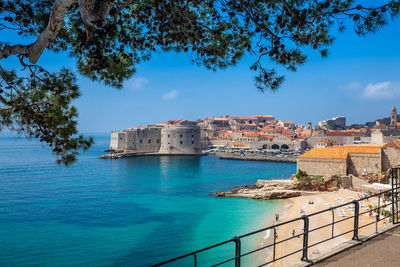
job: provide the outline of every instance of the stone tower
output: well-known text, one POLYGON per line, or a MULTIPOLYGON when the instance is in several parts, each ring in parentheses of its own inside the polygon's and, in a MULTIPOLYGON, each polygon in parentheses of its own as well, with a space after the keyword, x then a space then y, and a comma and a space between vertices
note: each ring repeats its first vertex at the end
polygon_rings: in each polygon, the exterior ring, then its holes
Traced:
POLYGON ((390 119, 390 126, 392 127, 396 127, 397 125, 397 112, 395 106, 393 106, 392 109, 390 119))
POLYGON ((307 129, 306 127, 307 131, 307 136, 312 136, 312 126, 311 122, 308 122, 307 129))

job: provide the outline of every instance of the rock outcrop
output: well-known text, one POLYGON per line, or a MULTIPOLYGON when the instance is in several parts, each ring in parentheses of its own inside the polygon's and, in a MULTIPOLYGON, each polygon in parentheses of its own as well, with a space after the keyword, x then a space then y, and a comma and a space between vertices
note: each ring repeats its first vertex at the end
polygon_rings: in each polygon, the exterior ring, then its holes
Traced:
POLYGON ((385 184, 389 183, 390 177, 391 179, 391 175, 390 168, 389 170, 373 174, 369 174, 362 176, 362 179, 371 184, 374 183, 381 183, 385 184))
POLYGON ((300 196, 305 193, 310 193, 310 191, 337 191, 340 187, 340 179, 335 176, 328 179, 317 177, 307 177, 303 179, 297 179, 295 176, 288 180, 258 180, 255 185, 244 185, 239 187, 235 187, 231 190, 226 192, 218 192, 213 195, 219 197, 236 197, 258 199, 268 200, 273 199, 282 199, 300 196))
POLYGON ((293 181, 289 180, 258 180, 256 184, 251 186, 246 185, 234 188, 227 192, 219 192, 215 193, 215 196, 220 197, 237 197, 246 198, 267 200, 274 199, 282 199, 300 196, 302 191, 297 190, 293 190, 293 181))
POLYGON ((293 189, 301 190, 314 191, 326 191, 330 192, 339 190, 341 185, 340 178, 337 176, 333 176, 329 178, 317 177, 308 177, 307 179, 299 180, 301 179, 293 180, 293 189))

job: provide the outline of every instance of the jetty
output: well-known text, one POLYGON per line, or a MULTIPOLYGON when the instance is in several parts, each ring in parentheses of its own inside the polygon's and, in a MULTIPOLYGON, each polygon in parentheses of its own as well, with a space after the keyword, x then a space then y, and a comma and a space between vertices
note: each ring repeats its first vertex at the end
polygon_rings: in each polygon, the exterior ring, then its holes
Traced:
POLYGON ((220 159, 235 160, 239 160, 258 161, 262 161, 279 162, 292 163, 296 163, 297 159, 297 157, 280 157, 269 155, 261 155, 257 154, 255 155, 247 154, 231 153, 227 152, 229 153, 222 153, 218 154, 220 158, 220 159))

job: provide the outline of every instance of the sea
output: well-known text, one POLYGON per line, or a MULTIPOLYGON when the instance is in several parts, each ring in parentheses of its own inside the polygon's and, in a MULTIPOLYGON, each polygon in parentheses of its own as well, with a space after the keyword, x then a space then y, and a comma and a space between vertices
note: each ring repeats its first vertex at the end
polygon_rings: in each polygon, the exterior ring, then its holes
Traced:
MULTIPOLYGON (((287 178, 297 170, 294 163, 283 163, 221 160, 216 156, 149 156, 107 160, 98 158, 109 145, 109 134, 95 134, 95 143, 89 151, 80 154, 78 161, 70 167, 59 166, 49 148, 34 139, 18 138, 6 135, 0 136, 0 266, 150 266, 177 256, 271 225, 274 212, 280 208, 281 202, 234 198, 218 198, 209 194, 229 189, 235 186, 253 184, 259 179, 287 178)), ((223 247, 200 253, 196 257, 198 266, 208 266, 234 256, 234 245, 229 243, 223 247)), ((242 253, 257 248, 268 233, 263 233, 242 240, 242 253)), ((267 251, 243 258, 244 266, 252 266, 267 258, 267 251)), ((165 266, 193 266, 194 260, 192 256, 165 266)), ((233 266, 232 261, 222 266, 233 266)))

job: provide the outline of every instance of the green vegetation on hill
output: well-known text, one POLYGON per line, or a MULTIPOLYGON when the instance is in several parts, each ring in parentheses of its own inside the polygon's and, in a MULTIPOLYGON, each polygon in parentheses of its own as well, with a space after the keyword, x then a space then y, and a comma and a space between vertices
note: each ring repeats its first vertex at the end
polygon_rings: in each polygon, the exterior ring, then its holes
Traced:
MULTIPOLYGON (((374 127, 376 125, 376 121, 369 121, 364 124, 352 124, 346 127, 348 129, 358 129, 366 127, 374 127)), ((376 120, 378 121, 382 124, 389 125, 390 123, 390 117, 386 117, 384 118, 376 120)), ((397 121, 399 121, 400 123, 400 115, 397 115, 397 121)))

